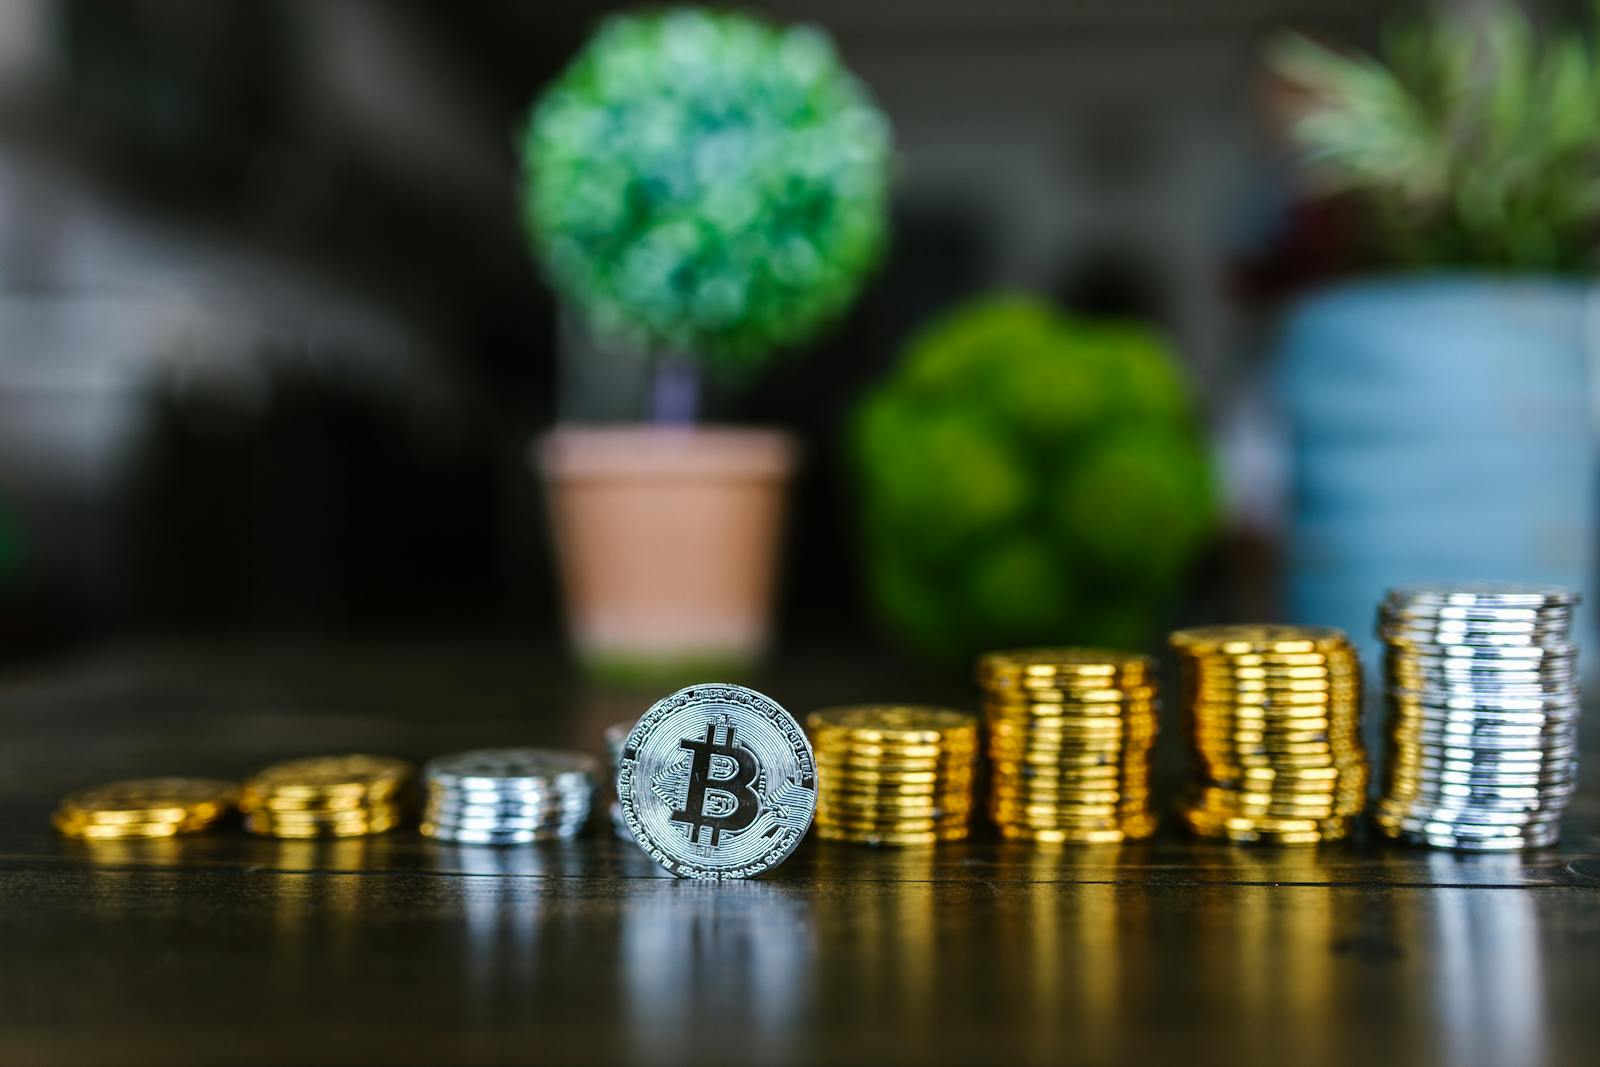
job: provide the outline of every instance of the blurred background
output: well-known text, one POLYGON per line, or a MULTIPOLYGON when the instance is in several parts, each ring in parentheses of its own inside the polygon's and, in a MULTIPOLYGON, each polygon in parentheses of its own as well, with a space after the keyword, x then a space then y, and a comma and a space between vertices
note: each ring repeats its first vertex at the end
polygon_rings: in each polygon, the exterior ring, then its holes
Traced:
MULTIPOLYGON (((1281 115, 1294 101, 1262 56, 1286 27, 1338 48, 1373 48, 1405 5, 1354 0, 887 1, 750 4, 776 21, 821 26, 893 130, 886 250, 855 298, 821 333, 707 397, 707 419, 792 430, 803 457, 789 499, 774 625, 778 649, 845 643, 901 656, 959 656, 984 640, 1141 639, 1174 622, 1369 612, 1376 598, 1361 583, 1355 610, 1337 600, 1349 577, 1588 577, 1593 524, 1587 358, 1585 304, 1531 310, 1485 359, 1506 358, 1486 381, 1530 378, 1508 359, 1547 346, 1564 368, 1547 385, 1580 409, 1551 454, 1571 460, 1559 473, 1526 447, 1553 422, 1535 405, 1506 412, 1504 433, 1464 414, 1498 479, 1549 473, 1530 506, 1497 499, 1450 445, 1461 486, 1433 511, 1383 526, 1337 480, 1395 467, 1378 451, 1318 460, 1323 441, 1388 439, 1390 421, 1358 434, 1390 402, 1414 412, 1467 403, 1429 390, 1352 395, 1321 352, 1367 351, 1360 336, 1327 340, 1365 312, 1295 303, 1365 265, 1346 216, 1306 192, 1281 115), (916 602, 921 590, 883 543, 937 537, 892 482, 913 461, 889 459, 863 411, 918 354, 947 343, 930 328, 992 293, 1028 298, 948 345, 1028 349, 1032 330, 1073 334, 1063 349, 1170 362, 1183 395, 1171 417, 1195 420, 1200 460, 1113 463, 1067 490, 1046 479, 1024 489, 1081 527, 1092 573, 1058 575, 1083 597, 1068 619, 1104 615, 1131 577, 1094 590, 1116 552, 1174 515, 1190 528, 1180 546, 1135 547, 1158 573, 1136 621, 1088 627, 1016 602, 1052 588, 1052 560, 1019 548, 972 583, 990 626, 968 635, 913 621, 980 609, 916 602), (1329 562, 1318 539, 1346 544, 1345 520, 1383 543, 1445 552, 1432 520, 1461 526, 1557 501, 1576 514, 1538 515, 1528 573, 1470 573, 1472 559, 1427 574, 1431 558, 1329 562), (1164 479, 1172 512, 1119 503, 1120 486, 1164 479)), ((529 443, 560 420, 639 418, 637 369, 561 309, 525 225, 522 133, 532 104, 581 50, 611 5, 407 0, 0 0, 0 662, 134 638, 496 636, 556 650, 567 639, 548 506, 529 443)), ((957 515, 1007 474, 962 476, 967 454, 954 444, 942 503, 957 515)), ((1422 271, 1520 267, 1515 257, 1454 248, 1405 264, 1422 271)), ((1520 273, 1580 289, 1588 259, 1550 256, 1520 273)), ((1578 110, 1578 149, 1558 166, 1592 165, 1600 112, 1578 110)), ((1527 9, 1538 25, 1584 25, 1585 5, 1545 3, 1527 9)), ((1454 2, 1418 12, 1469 24, 1487 6, 1454 2)), ((1406 338, 1455 315, 1435 293, 1406 338)), ((989 551, 993 531, 948 549, 964 561, 989 551)), ((1001 435, 1020 419, 999 407, 977 421, 1001 435)))

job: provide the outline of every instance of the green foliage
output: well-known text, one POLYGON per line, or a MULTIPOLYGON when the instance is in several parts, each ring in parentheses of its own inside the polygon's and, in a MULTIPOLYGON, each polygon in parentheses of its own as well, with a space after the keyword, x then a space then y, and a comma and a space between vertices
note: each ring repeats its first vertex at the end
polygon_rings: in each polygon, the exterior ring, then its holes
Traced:
POLYGON ((1211 466, 1194 424, 1190 397, 1167 349, 1153 332, 1134 324, 1072 320, 1032 297, 993 297, 977 301, 932 324, 908 346, 896 371, 864 399, 851 425, 868 583, 883 618, 919 651, 951 659, 1006 645, 1062 642, 1138 646, 1154 636, 1189 564, 1212 530, 1215 512, 1211 466))
POLYGON ((759 362, 776 347, 801 342, 846 308, 884 251, 891 149, 890 126, 821 31, 808 27, 776 27, 743 15, 683 9, 612 17, 536 104, 522 138, 525 222, 556 290, 601 336, 639 350, 693 356, 734 374, 759 362))
POLYGON ((1279 40, 1269 55, 1274 69, 1307 94, 1308 103, 1291 128, 1311 174, 1330 191, 1357 194, 1370 204, 1385 253, 1403 264, 1525 271, 1572 271, 1594 267, 1596 222, 1600 220, 1600 61, 1592 31, 1537 31, 1510 5, 1449 13, 1448 6, 1428 18, 1393 25, 1378 56, 1340 54, 1293 34, 1279 40))

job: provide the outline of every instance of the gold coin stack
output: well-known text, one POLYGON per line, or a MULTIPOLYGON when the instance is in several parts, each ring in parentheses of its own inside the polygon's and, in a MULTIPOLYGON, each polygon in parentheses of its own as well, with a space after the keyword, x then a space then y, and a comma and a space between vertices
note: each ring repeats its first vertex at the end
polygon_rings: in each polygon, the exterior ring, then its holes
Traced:
POLYGON ((976 678, 985 692, 986 744, 991 770, 988 811, 1003 837, 1052 844, 1116 843, 1150 836, 1158 823, 1150 807, 1150 752, 1157 734, 1159 703, 1152 659, 1138 654, 1085 648, 1044 648, 991 653, 979 658, 976 678))
POLYGON ((267 767, 244 784, 240 801, 247 830, 255 834, 284 838, 346 837, 380 833, 398 826, 404 815, 407 790, 415 773, 411 765, 398 759, 366 755, 302 758, 267 767))
POLYGON ((963 839, 969 834, 978 743, 976 717, 959 711, 917 706, 864 705, 823 709, 809 715, 806 724, 815 752, 818 780, 815 822, 821 838, 877 845, 922 846, 963 839))
POLYGON ((66 836, 94 840, 171 837, 208 828, 233 810, 239 793, 233 782, 192 778, 158 778, 121 781, 76 792, 65 798, 53 817, 53 825, 66 836))
POLYGON ((1170 636, 1182 665, 1185 734, 1196 772, 1181 812, 1186 825, 1199 836, 1239 842, 1311 844, 1345 838, 1365 804, 1369 767, 1361 739, 1361 669, 1356 651, 1343 632, 1332 628, 1274 625, 1239 625, 1179 630, 1170 636))

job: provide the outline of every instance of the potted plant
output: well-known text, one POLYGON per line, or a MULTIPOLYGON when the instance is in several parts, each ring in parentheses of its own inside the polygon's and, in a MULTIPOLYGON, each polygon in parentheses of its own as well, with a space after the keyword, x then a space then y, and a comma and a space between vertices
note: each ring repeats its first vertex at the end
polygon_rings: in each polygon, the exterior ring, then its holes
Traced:
POLYGON ((681 9, 610 17, 533 108, 522 141, 525 219, 532 243, 559 298, 594 337, 649 362, 653 378, 648 425, 560 425, 539 443, 536 459, 545 479, 574 645, 584 662, 609 674, 738 673, 768 644, 774 569, 786 483, 797 456, 793 441, 774 430, 695 425, 707 379, 736 385, 776 352, 803 342, 847 308, 885 249, 891 145, 889 124, 817 28, 776 26, 744 15, 681 9))
POLYGON ((1394 27, 1378 56, 1344 55, 1297 36, 1284 37, 1271 52, 1272 67, 1292 90, 1289 129, 1314 188, 1351 208, 1367 276, 1312 291, 1289 308, 1279 345, 1282 395, 1290 426, 1295 490, 1289 558, 1290 609, 1299 618, 1370 634, 1373 605, 1389 585, 1426 580, 1495 579, 1553 582, 1589 590, 1593 574, 1597 480, 1590 367, 1596 324, 1592 282, 1600 223, 1600 67, 1593 33, 1539 32, 1510 7, 1447 13, 1394 27))
POLYGON ((910 341, 893 373, 864 398, 850 428, 866 574, 870 594, 885 622, 916 652, 964 664, 977 651, 1006 645, 1075 643, 1138 647, 1154 638, 1167 621, 1188 566, 1210 535, 1216 513, 1212 471, 1188 390, 1166 345, 1152 330, 1134 323, 1072 319, 1036 297, 1006 295, 981 298, 938 319, 910 341))

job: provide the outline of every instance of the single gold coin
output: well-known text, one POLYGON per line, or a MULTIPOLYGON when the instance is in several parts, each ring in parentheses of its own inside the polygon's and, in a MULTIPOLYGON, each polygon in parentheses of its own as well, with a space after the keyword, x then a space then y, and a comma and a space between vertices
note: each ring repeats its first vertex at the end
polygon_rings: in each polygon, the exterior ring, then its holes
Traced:
POLYGON ((1065 747, 1085 742, 1099 743, 1121 741, 1134 742, 1153 739, 1159 732, 1158 724, 1153 720, 1142 722, 1123 722, 1115 719, 1105 725, 1086 728, 1081 724, 1067 722, 1045 726, 1021 725, 996 719, 989 724, 988 737, 991 742, 997 739, 1038 744, 1042 746, 1065 747))
POLYGON ((94 823, 64 816, 60 811, 52 815, 52 824, 59 832, 68 837, 90 840, 122 840, 140 838, 165 838, 189 831, 182 823, 168 821, 144 823, 94 823))
POLYGON ((970 798, 953 799, 939 798, 912 798, 915 802, 906 802, 904 797, 898 800, 862 799, 837 795, 819 796, 817 806, 818 817, 836 813, 846 817, 859 815, 903 817, 913 816, 922 817, 963 814, 971 811, 974 805, 970 798))
POLYGON ((1126 756, 1118 749, 1105 752, 1063 754, 1045 761, 1027 761, 1019 757, 1008 755, 1005 751, 991 752, 990 771, 996 775, 1008 774, 1023 777, 1052 778, 1090 768, 1124 768, 1148 763, 1143 752, 1137 752, 1126 756))
POLYGON ((355 753, 355 755, 315 757, 287 761, 264 768, 250 779, 246 787, 247 792, 263 796, 322 798, 334 794, 353 794, 368 795, 398 790, 413 776, 414 767, 403 760, 355 753))
POLYGON ((840 775, 819 776, 818 783, 820 789, 866 796, 883 796, 920 797, 947 795, 971 795, 976 779, 975 772, 969 771, 954 777, 934 776, 934 780, 925 782, 903 782, 892 780, 864 780, 840 775))
POLYGON ((1360 659, 1353 646, 1338 652, 1281 655, 1265 654, 1241 654, 1229 655, 1181 653, 1180 670, 1185 677, 1222 680, 1237 679, 1280 681, 1303 679, 1345 680, 1359 677, 1360 659))
POLYGON ((213 779, 169 777, 119 781, 75 792, 64 799, 53 821, 58 829, 69 836, 93 838, 169 836, 199 830, 219 820, 233 808, 238 792, 234 783, 213 779))
POLYGON ((287 838, 345 837, 362 836, 383 833, 400 824, 401 816, 399 810, 379 810, 361 818, 345 818, 328 820, 316 819, 306 820, 286 819, 260 812, 247 813, 245 825, 247 830, 258 835, 287 838))
POLYGON ((992 679, 1052 679, 1061 675, 1088 676, 1120 676, 1133 674, 1142 675, 1152 672, 1155 666, 1154 659, 1139 653, 1120 650, 1080 647, 1040 647, 997 651, 984 654, 978 659, 976 670, 980 683, 992 679))
POLYGON ((1154 687, 1135 690, 1098 688, 1071 691, 1035 690, 1022 691, 1008 690, 988 690, 985 695, 984 708, 986 712, 1007 711, 1016 714, 1069 715, 1117 714, 1122 709, 1145 709, 1159 706, 1159 694, 1154 687))
POLYGON ((806 719, 807 732, 815 739, 844 735, 854 742, 867 743, 924 744, 975 744, 977 732, 977 718, 969 713, 944 708, 910 705, 855 705, 827 708, 812 712, 806 719))
POLYGON ((946 827, 938 830, 906 832, 869 830, 863 831, 842 827, 817 824, 818 838, 831 841, 875 846, 910 847, 925 847, 947 842, 959 841, 969 837, 970 827, 966 825, 946 827))
POLYGON ((819 816, 816 821, 819 826, 826 826, 847 831, 883 833, 915 833, 936 831, 969 825, 970 819, 969 812, 954 815, 931 817, 920 817, 916 816, 872 818, 856 816, 846 817, 834 815, 824 819, 819 816))
POLYGON ((1180 817, 1190 831, 1199 836, 1234 842, 1291 845, 1315 844, 1340 840, 1348 836, 1353 819, 1346 817, 1323 819, 1292 819, 1262 818, 1239 815, 1221 815, 1184 808, 1180 812, 1180 817))
POLYGON ((1182 652, 1196 655, 1205 654, 1240 655, 1274 653, 1279 654, 1306 654, 1330 651, 1342 651, 1351 647, 1347 633, 1336 628, 1274 624, 1244 624, 1200 627, 1178 630, 1169 636, 1170 645, 1182 652))
POLYGON ((1154 834, 1158 824, 1154 817, 1140 820, 1129 820, 1120 826, 1107 829, 1041 828, 999 823, 998 830, 1003 838, 1030 842, 1041 845, 1079 845, 1116 844, 1148 838, 1154 834))

